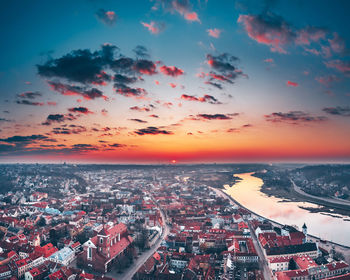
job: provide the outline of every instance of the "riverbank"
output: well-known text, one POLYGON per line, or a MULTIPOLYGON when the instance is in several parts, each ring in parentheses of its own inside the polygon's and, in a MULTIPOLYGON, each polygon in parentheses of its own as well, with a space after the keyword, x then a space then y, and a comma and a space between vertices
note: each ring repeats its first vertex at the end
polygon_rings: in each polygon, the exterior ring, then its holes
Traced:
MULTIPOLYGON (((307 207, 302 208, 311 212, 309 213, 327 213, 331 216, 332 215, 335 217, 340 218, 345 221, 349 218, 338 216, 334 216, 334 214, 338 214, 344 216, 350 217, 350 201, 349 204, 331 199, 325 198, 321 198, 314 196, 308 194, 300 190, 299 192, 293 185, 294 181, 290 180, 291 187, 280 188, 277 186, 269 186, 264 183, 261 188, 261 192, 265 194, 269 197, 276 197, 281 199, 280 203, 287 202, 307 202, 311 203, 316 204, 323 207, 311 207, 307 208, 307 207)), ((256 174, 251 175, 261 179, 264 179, 256 174)))
MULTIPOLYGON (((336 242, 327 241, 314 235, 308 235, 311 240, 314 241, 319 241, 321 246, 320 247, 327 250, 329 252, 333 245, 334 246, 336 251, 341 253, 345 258, 347 262, 350 262, 350 247, 336 242)), ((282 227, 284 224, 276 221, 265 216, 259 214, 248 208, 244 205, 238 201, 224 190, 216 188, 212 188, 217 194, 222 195, 227 198, 235 204, 245 209, 251 213, 253 217, 264 219, 268 220, 273 226, 282 227)), ((235 174, 235 176, 239 176, 241 174, 235 174)), ((292 225, 295 223, 287 223, 292 225)), ((250 173, 249 175, 253 174, 254 173, 250 173)), ((275 210, 279 211, 278 209, 275 210)), ((281 211, 282 213, 282 208, 281 211)))

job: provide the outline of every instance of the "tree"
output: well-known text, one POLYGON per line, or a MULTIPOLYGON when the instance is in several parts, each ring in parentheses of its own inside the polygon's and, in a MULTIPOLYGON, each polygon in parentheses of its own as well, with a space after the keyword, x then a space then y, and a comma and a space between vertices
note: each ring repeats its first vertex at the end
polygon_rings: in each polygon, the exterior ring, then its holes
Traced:
POLYGON ((41 217, 39 221, 37 222, 37 226, 42 227, 46 226, 46 221, 44 217, 41 217))

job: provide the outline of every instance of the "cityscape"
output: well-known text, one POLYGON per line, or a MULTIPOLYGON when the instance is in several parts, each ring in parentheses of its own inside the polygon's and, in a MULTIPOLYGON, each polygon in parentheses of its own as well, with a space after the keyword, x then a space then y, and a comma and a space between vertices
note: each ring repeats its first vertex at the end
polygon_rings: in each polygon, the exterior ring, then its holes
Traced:
POLYGON ((13 0, 1 2, 0 87, 0 280, 270 280, 350 280, 350 37, 348 20, 349 0, 311 0, 164 0, 126 1, 108 0, 44 1, 13 0))

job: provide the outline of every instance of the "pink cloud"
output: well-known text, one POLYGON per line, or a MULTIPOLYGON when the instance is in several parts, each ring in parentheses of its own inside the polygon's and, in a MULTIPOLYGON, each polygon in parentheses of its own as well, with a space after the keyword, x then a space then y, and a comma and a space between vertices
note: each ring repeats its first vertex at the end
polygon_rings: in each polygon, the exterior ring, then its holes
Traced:
POLYGON ((264 62, 269 63, 274 63, 274 60, 272 58, 268 58, 264 60, 264 62))
POLYGON ((345 48, 345 44, 344 40, 340 37, 339 36, 335 31, 333 34, 333 39, 328 39, 328 41, 330 44, 331 49, 336 53, 340 53, 344 52, 345 48))
POLYGON ((150 33, 154 34, 158 34, 163 31, 165 26, 164 25, 163 23, 158 23, 154 21, 152 21, 149 23, 141 22, 142 25, 148 29, 150 33))
POLYGON ((222 31, 222 30, 215 28, 213 29, 207 29, 207 31, 209 35, 210 36, 215 38, 219 38, 222 31))
POLYGON ((333 83, 335 82, 339 82, 340 80, 337 76, 333 75, 329 75, 329 76, 316 77, 315 80, 319 82, 319 83, 324 85, 328 87, 333 83))
POLYGON ((179 76, 184 74, 184 71, 181 69, 174 66, 166 66, 164 65, 159 68, 160 72, 161 72, 165 75, 175 77, 179 76))
POLYGON ((187 12, 186 14, 185 12, 184 18, 187 20, 193 22, 191 21, 195 21, 200 22, 200 21, 196 12, 187 12))
POLYGON ((300 85, 296 82, 288 81, 286 82, 287 86, 297 87, 300 85))
POLYGON ((332 68, 337 70, 345 74, 346 75, 350 75, 350 62, 348 61, 344 61, 338 59, 336 60, 332 60, 324 63, 328 68, 332 68))

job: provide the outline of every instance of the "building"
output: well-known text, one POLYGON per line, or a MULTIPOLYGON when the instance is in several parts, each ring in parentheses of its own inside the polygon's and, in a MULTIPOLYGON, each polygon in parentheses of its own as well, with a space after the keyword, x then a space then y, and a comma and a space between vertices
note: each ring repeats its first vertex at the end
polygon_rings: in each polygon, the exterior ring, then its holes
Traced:
POLYGON ((49 260, 52 262, 57 263, 62 265, 67 266, 74 260, 75 256, 75 251, 68 247, 64 247, 64 248, 56 252, 49 257, 49 260))
POLYGON ((110 270, 113 264, 117 262, 119 258, 123 257, 128 253, 131 246, 133 240, 128 234, 127 228, 125 224, 121 223, 113 226, 109 226, 105 225, 99 233, 95 236, 83 244, 83 253, 79 255, 78 262, 79 265, 88 268, 92 269, 99 272, 104 273, 110 270))

